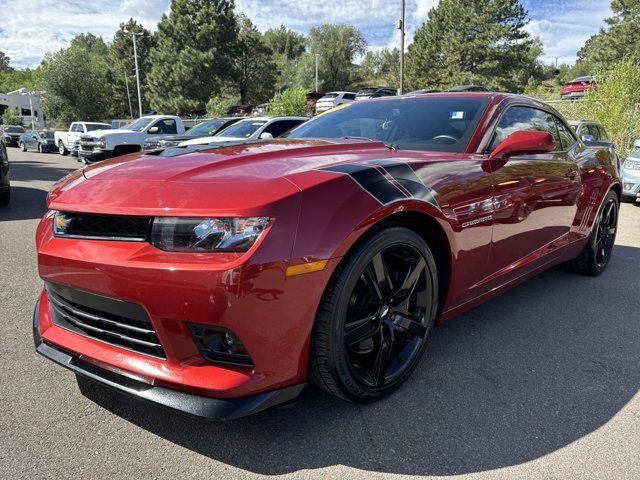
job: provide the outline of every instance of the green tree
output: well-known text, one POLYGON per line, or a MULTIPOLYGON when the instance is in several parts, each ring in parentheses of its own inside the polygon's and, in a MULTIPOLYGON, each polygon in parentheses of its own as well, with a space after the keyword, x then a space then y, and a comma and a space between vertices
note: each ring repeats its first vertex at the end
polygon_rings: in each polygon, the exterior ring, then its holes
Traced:
POLYGON ((583 101, 579 102, 578 115, 582 118, 586 118, 598 121, 603 125, 611 137, 619 153, 624 157, 630 152, 634 140, 640 138, 640 63, 637 57, 631 57, 617 63, 602 80, 598 89, 588 92, 583 101))
POLYGON ((147 89, 146 81, 151 65, 150 54, 153 44, 153 38, 152 33, 133 19, 121 24, 109 46, 108 56, 110 68, 111 102, 111 117, 126 117, 130 115, 129 104, 125 74, 128 80, 131 103, 135 114, 138 108, 138 104, 135 71, 135 64, 133 47, 132 32, 136 32, 136 47, 137 51, 142 95, 142 105, 143 111, 148 110, 149 106, 146 93, 147 89))
POLYGON ((72 41, 70 46, 55 53, 46 55, 41 67, 42 86, 48 92, 43 108, 47 117, 61 123, 68 123, 75 120, 101 120, 108 117, 111 91, 109 84, 107 53, 107 46, 101 38, 90 35, 81 35, 79 41, 72 41))
POLYGON ((375 51, 370 50, 365 55, 360 65, 360 76, 365 84, 372 85, 384 84, 386 86, 399 87, 399 56, 400 52, 398 48, 390 49, 385 48, 375 51))
POLYGON ((301 115, 309 115, 310 111, 310 107, 307 101, 307 90, 303 87, 295 87, 284 91, 280 94, 276 94, 269 102, 267 109, 268 114, 276 116, 301 115))
POLYGON ((13 69, 10 65, 10 59, 4 52, 0 51, 0 72, 7 73, 9 73, 13 71, 13 69))
POLYGON ((36 89, 41 89, 40 67, 34 69, 14 70, 10 72, 4 72, 0 71, 0 92, 7 92, 16 90, 22 88, 26 88, 31 90, 36 89))
POLYGON ((208 102, 206 106, 207 114, 210 117, 218 117, 227 115, 230 108, 241 103, 239 97, 235 95, 223 94, 212 97, 208 102))
POLYGON ((23 120, 16 110, 12 108, 7 108, 2 116, 2 123, 5 125, 23 125, 23 120))
POLYGON ((238 39, 237 53, 234 59, 237 89, 240 94, 240 104, 255 103, 261 103, 270 98, 274 91, 277 73, 277 68, 272 58, 274 53, 264 42, 261 34, 247 17, 243 15, 239 18, 240 28, 238 39))
POLYGON ((519 92, 523 90, 531 76, 536 74, 538 57, 542 52, 540 41, 533 39, 524 29, 528 22, 527 12, 518 0, 441 0, 437 7, 430 10, 428 22, 422 25, 416 33, 413 43, 408 47, 407 60, 407 81, 413 88, 444 88, 459 84, 479 84, 489 89, 519 92))
POLYGON ((306 38, 302 35, 287 29, 282 24, 279 28, 266 30, 263 36, 264 43, 273 51, 273 59, 277 67, 278 73, 275 86, 276 90, 283 90, 297 85, 297 71, 300 58, 306 50, 306 38))
POLYGON ((207 102, 212 96, 217 94, 233 80, 233 59, 237 52, 237 22, 234 13, 234 2, 230 0, 172 0, 169 14, 163 15, 158 25, 155 44, 151 51, 151 68, 148 74, 148 100, 154 109, 165 112, 181 114, 204 110, 207 102))
POLYGON ((355 57, 365 54, 367 43, 362 33, 353 26, 340 24, 336 25, 330 24, 324 24, 319 26, 311 28, 308 35, 308 52, 303 55, 300 61, 299 76, 299 83, 309 88, 314 85, 315 69, 315 56, 319 54, 319 78, 320 82, 319 89, 325 91, 346 89, 358 82, 358 66, 354 64, 355 57))
POLYGON ((612 16, 605 19, 606 28, 601 28, 599 32, 589 38, 578 52, 578 60, 575 64, 591 74, 604 74, 621 59, 635 55, 640 51, 640 11, 640 0, 613 0, 611 4, 612 16))

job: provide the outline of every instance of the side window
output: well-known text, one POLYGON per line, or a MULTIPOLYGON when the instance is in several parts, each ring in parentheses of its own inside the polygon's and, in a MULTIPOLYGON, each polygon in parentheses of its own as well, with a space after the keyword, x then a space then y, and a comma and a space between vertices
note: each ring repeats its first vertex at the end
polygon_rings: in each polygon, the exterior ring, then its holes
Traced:
MULTIPOLYGON (((562 150, 568 150, 577 140, 576 136, 573 133, 559 118, 554 116, 561 142, 562 150)), ((560 150, 560 148, 557 149, 560 150)))
POLYGON ((165 119, 156 123, 154 126, 159 128, 159 132, 157 133, 164 134, 177 134, 177 127, 175 119, 165 119))
POLYGON ((272 134, 275 139, 280 136, 295 126, 302 122, 295 120, 282 120, 280 121, 275 121, 271 124, 265 128, 264 132, 267 132, 272 134))
POLYGON ((355 94, 347 93, 348 94, 344 94, 343 98, 347 100, 355 100, 355 94))
POLYGON ((588 124, 590 125, 587 125, 588 134, 593 136, 595 142, 596 141, 600 141, 601 139, 599 130, 597 126, 593 124, 588 124))
POLYGON ((77 132, 78 130, 78 124, 74 123, 73 123, 70 128, 70 132, 77 132))
POLYGON ((610 139, 603 126, 598 125, 597 127, 599 132, 600 132, 599 139, 600 137, 601 141, 610 141, 610 139))
POLYGON ((490 152, 494 149, 511 134, 517 131, 545 131, 551 134, 556 144, 556 150, 562 150, 562 144, 552 115, 544 111, 529 107, 516 106, 508 109, 499 122, 497 127, 490 148, 490 152))

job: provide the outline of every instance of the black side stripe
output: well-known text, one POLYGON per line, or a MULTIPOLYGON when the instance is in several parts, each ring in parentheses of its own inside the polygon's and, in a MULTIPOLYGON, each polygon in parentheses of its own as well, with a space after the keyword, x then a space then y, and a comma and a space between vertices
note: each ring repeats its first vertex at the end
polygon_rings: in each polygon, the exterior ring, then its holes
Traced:
POLYGON ((385 177, 377 168, 365 165, 347 164, 342 164, 323 168, 322 170, 342 173, 347 174, 366 191, 379 201, 383 205, 390 203, 396 200, 407 198, 404 193, 385 178, 385 177))
POLYGON ((434 198, 432 190, 425 185, 415 172, 408 164, 386 159, 381 159, 368 162, 370 164, 374 164, 383 167, 386 172, 399 184, 410 193, 412 197, 421 200, 431 203, 438 208, 439 206, 438 202, 434 198))

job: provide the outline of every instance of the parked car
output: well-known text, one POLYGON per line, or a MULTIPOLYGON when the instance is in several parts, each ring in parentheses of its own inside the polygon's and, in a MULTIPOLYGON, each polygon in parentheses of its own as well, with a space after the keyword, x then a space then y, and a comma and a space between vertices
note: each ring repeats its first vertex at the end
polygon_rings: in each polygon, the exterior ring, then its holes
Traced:
POLYGON ((450 88, 445 91, 450 92, 486 92, 488 91, 485 87, 476 85, 459 85, 450 88))
POLYGON ((80 142, 79 158, 85 163, 92 163, 106 159, 140 151, 144 142, 149 136, 163 135, 184 135, 185 127, 180 117, 171 115, 152 115, 143 117, 119 129, 105 130, 98 130, 88 134, 81 135, 80 142))
POLYGON ((577 77, 569 82, 565 83, 561 91, 561 99, 571 99, 569 100, 578 99, 584 97, 586 91, 598 88, 598 81, 596 77, 592 76, 584 76, 582 77, 577 77))
MULTIPOLYGON (((626 158, 622 166, 622 179, 623 185, 622 200, 629 203, 634 203, 640 196, 640 150, 633 153, 626 158)), ((635 145, 640 149, 640 140, 636 140, 635 145)))
POLYGON ((603 146, 612 146, 613 144, 605 129, 602 125, 594 121, 582 120, 580 121, 568 121, 569 124, 581 140, 587 143, 603 146))
MULTIPOLYGON (((37 352, 71 370, 127 394, 194 415, 213 419, 236 418, 294 399, 309 381, 343 400, 371 402, 395 391, 419 364, 435 326, 548 268, 563 263, 578 273, 595 276, 606 270, 614 248, 621 184, 616 162, 603 150, 586 149, 557 111, 543 103, 522 96, 491 93, 438 93, 424 96, 388 98, 353 103, 318 116, 297 127, 283 139, 229 146, 219 149, 173 148, 89 167, 58 182, 48 196, 48 210, 36 231, 38 271, 45 284, 32 319, 37 352), (587 168, 597 160, 598 172, 587 168)), ((513 329, 514 342, 523 340, 517 329, 513 329)), ((561 281, 545 288, 564 288, 561 281)))
POLYGON ((397 94, 397 90, 393 88, 389 87, 381 87, 369 87, 363 88, 358 91, 356 95, 356 100, 360 100, 364 99, 384 97, 385 96, 394 96, 397 94))
POLYGON ((215 135, 225 128, 240 120, 242 117, 223 117, 214 119, 208 119, 196 125, 181 135, 159 135, 148 137, 144 142, 142 150, 152 150, 162 148, 166 148, 177 145, 181 142, 187 140, 215 135))
POLYGON ((30 149, 36 150, 40 153, 47 153, 56 151, 56 147, 54 135, 54 132, 42 130, 28 130, 19 137, 19 148, 24 152, 30 149))
POLYGON ((437 93, 441 91, 442 90, 432 89, 420 89, 418 90, 412 91, 408 93, 405 94, 408 95, 415 95, 422 94, 437 93))
POLYGON ((9 161, 7 151, 4 142, 0 142, 0 206, 7 206, 10 202, 11 188, 9 174, 9 161))
POLYGON ((351 92, 329 92, 319 99, 316 104, 315 109, 316 113, 320 113, 328 110, 336 106, 355 101, 356 97, 356 94, 351 92))
POLYGON ((178 146, 217 144, 230 142, 237 143, 238 141, 243 142, 253 141, 263 139, 270 139, 279 137, 293 128, 306 121, 308 117, 285 116, 281 117, 258 117, 242 119, 213 136, 198 138, 182 142, 178 146))
POLYGON ((63 131, 55 132, 54 137, 58 150, 61 155, 67 155, 72 148, 75 141, 80 139, 81 135, 98 130, 112 129, 111 124, 95 122, 72 122, 67 132, 63 131))
POLYGON ((17 147, 19 143, 19 139, 21 135, 26 131, 22 126, 4 125, 0 125, 0 137, 2 141, 3 145, 17 147))

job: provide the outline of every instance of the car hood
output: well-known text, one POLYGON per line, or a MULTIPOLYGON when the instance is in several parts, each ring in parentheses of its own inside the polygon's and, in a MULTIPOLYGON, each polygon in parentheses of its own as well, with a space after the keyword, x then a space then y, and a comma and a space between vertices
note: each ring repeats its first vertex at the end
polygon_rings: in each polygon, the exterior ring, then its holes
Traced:
MULTIPOLYGON (((260 214, 265 206, 296 194, 302 190, 296 179, 302 174, 333 164, 391 157, 397 157, 399 153, 388 149, 380 142, 352 140, 309 140, 278 139, 207 148, 197 147, 179 147, 142 154, 137 153, 98 163, 72 175, 55 185, 48 198, 49 208, 53 209, 101 213, 154 215, 175 212, 192 215, 214 212, 221 215, 260 214)), ((419 153, 422 158, 442 158, 442 153, 419 153)))
POLYGON ((194 145, 203 145, 211 143, 216 143, 236 141, 247 141, 250 139, 239 137, 217 136, 210 136, 206 137, 189 137, 187 141, 181 143, 181 146, 194 145))
POLYGON ((125 134, 138 133, 142 132, 135 132, 131 130, 123 129, 106 129, 102 130, 94 130, 82 135, 84 137, 103 137, 120 134, 127 133, 125 134))

